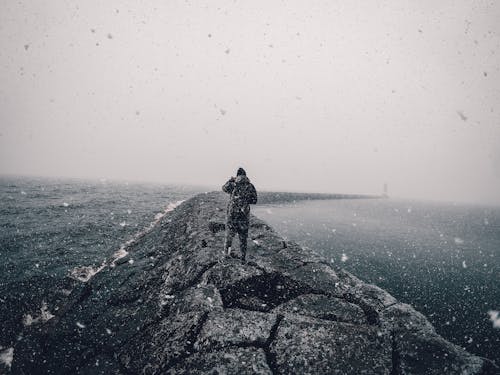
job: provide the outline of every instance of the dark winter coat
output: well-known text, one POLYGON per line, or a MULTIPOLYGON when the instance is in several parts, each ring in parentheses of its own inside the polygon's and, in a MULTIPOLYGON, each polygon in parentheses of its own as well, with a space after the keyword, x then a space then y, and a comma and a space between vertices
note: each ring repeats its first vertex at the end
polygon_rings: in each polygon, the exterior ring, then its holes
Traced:
POLYGON ((250 212, 250 204, 257 204, 257 193, 255 188, 246 175, 241 175, 234 178, 232 178, 225 183, 222 188, 223 191, 231 195, 227 209, 227 222, 228 226, 242 230, 248 229, 248 225, 250 212))

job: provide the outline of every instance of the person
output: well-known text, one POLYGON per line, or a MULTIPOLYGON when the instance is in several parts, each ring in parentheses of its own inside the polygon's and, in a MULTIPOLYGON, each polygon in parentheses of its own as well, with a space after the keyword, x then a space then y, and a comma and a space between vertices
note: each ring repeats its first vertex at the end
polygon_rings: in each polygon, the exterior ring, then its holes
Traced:
POLYGON ((244 169, 240 167, 237 171, 236 177, 232 177, 222 186, 222 190, 231 195, 227 207, 226 230, 224 249, 227 256, 237 257, 231 251, 231 247, 234 236, 238 234, 240 242, 240 249, 242 261, 246 259, 248 231, 249 227, 250 204, 257 204, 257 193, 255 188, 248 178, 244 169))

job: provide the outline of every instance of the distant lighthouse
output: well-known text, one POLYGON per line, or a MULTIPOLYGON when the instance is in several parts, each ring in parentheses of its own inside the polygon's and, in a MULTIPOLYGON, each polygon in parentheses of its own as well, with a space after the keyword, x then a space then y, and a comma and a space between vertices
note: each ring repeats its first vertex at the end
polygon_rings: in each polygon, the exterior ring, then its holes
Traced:
POLYGON ((384 183, 383 188, 383 192, 382 196, 385 198, 388 198, 388 187, 387 183, 384 183))

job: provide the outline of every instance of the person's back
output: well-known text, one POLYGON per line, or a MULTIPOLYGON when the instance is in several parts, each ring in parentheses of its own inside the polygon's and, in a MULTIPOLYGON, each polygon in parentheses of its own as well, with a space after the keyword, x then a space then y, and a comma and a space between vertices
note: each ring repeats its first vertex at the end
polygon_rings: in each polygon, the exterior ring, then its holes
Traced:
POLYGON ((239 235, 240 243, 240 248, 243 260, 245 259, 246 255, 249 222, 250 208, 249 204, 257 204, 257 196, 256 189, 247 176, 243 168, 239 168, 236 177, 232 177, 223 185, 222 190, 231 195, 227 209, 226 231, 225 250, 231 256, 231 247, 232 241, 236 233, 239 235))

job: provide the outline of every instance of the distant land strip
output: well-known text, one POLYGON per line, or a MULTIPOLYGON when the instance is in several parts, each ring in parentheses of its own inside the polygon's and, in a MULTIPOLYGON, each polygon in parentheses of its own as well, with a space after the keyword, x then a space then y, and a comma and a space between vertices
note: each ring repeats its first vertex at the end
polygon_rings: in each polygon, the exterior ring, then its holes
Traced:
POLYGON ((339 194, 317 193, 309 193, 287 192, 269 192, 265 191, 260 193, 259 191, 258 204, 287 203, 291 203, 296 201, 311 200, 322 200, 345 199, 379 199, 386 197, 382 195, 373 195, 351 194, 339 194))

